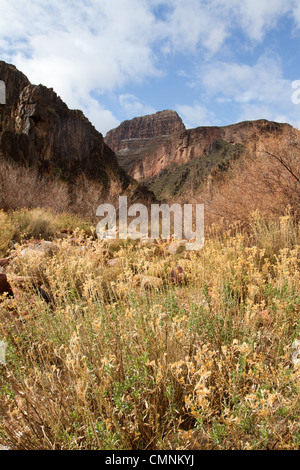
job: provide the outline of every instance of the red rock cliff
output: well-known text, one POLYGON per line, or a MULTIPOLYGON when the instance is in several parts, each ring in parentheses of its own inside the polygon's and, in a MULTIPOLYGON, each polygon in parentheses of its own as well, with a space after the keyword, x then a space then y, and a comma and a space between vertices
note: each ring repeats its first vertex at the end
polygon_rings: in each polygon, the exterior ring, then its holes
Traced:
MULTIPOLYGON (((292 133, 298 132, 293 127, 288 124, 283 124, 272 122, 263 119, 255 121, 247 121, 222 127, 200 127, 188 130, 178 130, 170 135, 143 139, 119 140, 115 145, 120 147, 116 152, 120 165, 126 169, 126 171, 138 181, 153 179, 163 170, 172 164, 181 165, 186 163, 194 158, 201 158, 205 151, 214 141, 223 140, 232 144, 242 144, 251 152, 258 152, 264 149, 273 148, 281 145, 288 140, 292 133)), ((130 128, 130 124, 126 123, 126 129, 130 128)))
POLYGON ((151 115, 141 117, 137 117, 131 120, 127 120, 121 123, 119 127, 108 132, 105 138, 105 142, 116 152, 126 148, 135 149, 145 143, 149 139, 166 136, 185 130, 185 127, 181 119, 175 111, 165 110, 151 115))
POLYGON ((119 166, 115 154, 105 143, 101 134, 93 126, 80 110, 69 110, 67 106, 53 90, 41 85, 32 85, 24 74, 17 70, 15 66, 0 61, 0 80, 4 81, 6 86, 6 105, 0 105, 0 157, 28 166, 34 166, 40 169, 41 173, 54 171, 62 176, 66 181, 73 181, 79 174, 84 174, 89 178, 96 180, 104 187, 109 187, 112 176, 125 188, 133 181, 119 166))

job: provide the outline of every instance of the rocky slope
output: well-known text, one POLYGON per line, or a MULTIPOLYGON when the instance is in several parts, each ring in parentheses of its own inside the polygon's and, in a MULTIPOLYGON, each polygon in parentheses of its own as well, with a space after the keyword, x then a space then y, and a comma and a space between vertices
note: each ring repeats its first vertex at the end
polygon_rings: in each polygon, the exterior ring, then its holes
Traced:
POLYGON ((204 149, 200 157, 191 158, 184 163, 171 163, 160 171, 158 174, 147 179, 147 186, 156 196, 159 199, 177 198, 178 196, 189 197, 199 192, 205 182, 205 187, 210 185, 218 178, 227 171, 232 163, 239 158, 248 153, 244 145, 236 143, 232 144, 221 139, 214 141, 204 149))
MULTIPOLYGON (((58 174, 66 181, 73 183, 80 174, 100 183, 102 189, 109 189, 112 180, 125 190, 135 183, 118 164, 115 154, 104 141, 102 135, 93 126, 80 110, 69 110, 67 106, 53 90, 41 85, 32 85, 24 74, 17 70, 15 66, 0 61, 0 79, 6 83, 6 105, 0 105, 0 155, 4 158, 28 166, 38 167, 41 174, 58 174)), ((143 189, 138 188, 137 193, 141 196, 143 189)), ((145 191, 145 197, 150 196, 145 191)))
MULTIPOLYGON (((122 124, 117 129, 108 134, 109 140, 114 136, 115 140, 113 144, 120 164, 132 176, 138 181, 143 181, 158 196, 174 196, 183 192, 185 188, 196 182, 201 183, 214 171, 219 168, 226 169, 229 165, 231 159, 235 159, 244 154, 254 154, 283 145, 297 131, 287 124, 281 124, 265 120, 247 121, 223 127, 199 127, 194 129, 186 130, 180 126, 169 136, 156 134, 151 138, 144 139, 130 137, 138 134, 140 127, 135 129, 136 124, 144 122, 142 117, 122 124)), ((145 122, 150 123, 149 117, 145 117, 145 122)), ((151 135, 149 129, 147 135, 151 135)))

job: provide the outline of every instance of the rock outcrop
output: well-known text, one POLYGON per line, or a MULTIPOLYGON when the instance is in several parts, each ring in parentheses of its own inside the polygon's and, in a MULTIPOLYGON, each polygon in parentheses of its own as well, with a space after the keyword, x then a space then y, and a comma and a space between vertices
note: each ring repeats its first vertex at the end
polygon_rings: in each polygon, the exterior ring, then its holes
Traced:
POLYGON ((116 152, 126 149, 136 149, 146 143, 150 139, 168 136, 178 132, 184 131, 185 127, 180 117, 175 111, 169 110, 164 110, 151 115, 147 115, 142 117, 138 117, 123 122, 116 128, 108 132, 105 138, 105 142, 116 152))
POLYGON ((201 157, 209 146, 214 142, 222 140, 231 144, 239 144, 243 145, 251 152, 258 151, 270 143, 288 136, 293 128, 288 124, 281 124, 264 120, 248 121, 223 127, 200 127, 173 134, 163 141, 158 142, 157 138, 150 141, 138 152, 139 156, 132 164, 130 170, 130 174, 136 179, 140 181, 154 177, 159 174, 162 170, 171 164, 181 165, 197 157, 201 157))
MULTIPOLYGON (((154 192, 157 197, 166 196, 174 196, 180 193, 182 185, 190 186, 190 180, 196 181, 205 180, 215 168, 228 168, 230 160, 237 158, 246 152, 250 154, 255 154, 265 150, 280 146, 288 141, 292 134, 298 131, 288 124, 282 124, 265 120, 247 121, 222 127, 202 127, 186 130, 178 125, 170 136, 159 134, 159 127, 152 131, 153 137, 141 138, 142 133, 138 134, 140 128, 137 124, 144 123, 143 118, 136 118, 131 121, 123 123, 115 130, 107 134, 106 141, 114 140, 113 144, 120 165, 136 180, 144 183, 154 192), (168 186, 170 191, 165 191, 168 186)), ((145 122, 150 125, 149 117, 145 116, 145 122)), ((147 135, 152 135, 149 130, 147 135)))
MULTIPOLYGON (((108 189, 112 181, 117 182, 119 187, 125 189, 134 184, 134 182, 119 165, 113 150, 104 142, 102 134, 98 132, 80 110, 70 110, 67 106, 53 90, 41 85, 32 85, 24 74, 17 70, 15 66, 0 61, 0 80, 4 81, 6 86, 6 105, 0 105, 0 157, 14 161, 25 166, 38 168, 40 173, 44 175, 59 175, 66 181, 71 183, 75 181, 78 175, 83 175, 99 183, 99 189, 104 190, 108 189)), ((143 191, 138 187, 138 192, 142 195, 143 191)))

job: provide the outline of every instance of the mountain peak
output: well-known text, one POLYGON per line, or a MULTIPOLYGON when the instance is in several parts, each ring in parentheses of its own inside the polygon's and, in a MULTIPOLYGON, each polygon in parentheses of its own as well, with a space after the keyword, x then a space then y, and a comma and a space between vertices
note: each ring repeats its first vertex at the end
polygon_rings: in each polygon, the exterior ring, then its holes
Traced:
POLYGON ((185 131, 185 127, 177 112, 170 110, 162 110, 164 111, 159 111, 154 114, 137 117, 130 120, 123 121, 118 127, 108 132, 105 138, 105 141, 115 152, 128 147, 128 141, 135 139, 149 139, 171 135, 175 133, 185 131))

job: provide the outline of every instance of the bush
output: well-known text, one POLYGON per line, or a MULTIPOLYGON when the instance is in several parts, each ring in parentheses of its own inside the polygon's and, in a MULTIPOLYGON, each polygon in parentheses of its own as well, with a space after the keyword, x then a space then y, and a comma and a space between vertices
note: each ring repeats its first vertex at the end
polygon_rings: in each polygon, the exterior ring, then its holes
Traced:
POLYGON ((11 242, 13 238, 14 233, 14 229, 13 224, 10 218, 4 211, 0 210, 0 256, 5 256, 12 247, 11 242))
POLYGON ((37 170, 33 169, 29 169, 12 162, 8 162, 0 158, 0 208, 6 211, 24 208, 44 207, 59 212, 67 209, 68 205, 68 186, 57 178, 51 179, 39 176, 37 170))

